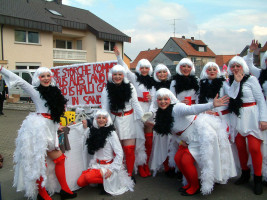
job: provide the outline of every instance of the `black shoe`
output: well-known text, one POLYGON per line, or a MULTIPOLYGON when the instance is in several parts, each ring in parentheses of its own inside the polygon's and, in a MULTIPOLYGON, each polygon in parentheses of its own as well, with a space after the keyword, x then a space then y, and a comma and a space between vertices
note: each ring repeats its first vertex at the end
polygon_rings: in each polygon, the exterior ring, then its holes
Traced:
POLYGON ((44 200, 38 192, 37 199, 38 200, 44 200))
POLYGON ((131 176, 131 178, 136 185, 136 181, 135 177, 131 176))
POLYGON ((200 193, 200 189, 198 189, 195 193, 191 194, 187 193, 186 190, 183 192, 181 192, 181 195, 184 196, 192 196, 200 193))
POLYGON ((244 184, 249 182, 250 176, 250 169, 248 170, 242 170, 242 173, 240 178, 236 181, 235 180, 235 185, 239 185, 244 184))
POLYGON ((257 195, 259 195, 263 193, 262 177, 263 176, 258 176, 254 175, 254 193, 257 195))
POLYGON ((4 115, 4 113, 2 112, 0 112, 0 115, 4 115))
POLYGON ((74 193, 72 194, 68 193, 63 190, 60 191, 61 200, 70 199, 76 198, 77 197, 77 193, 72 192, 74 193))
POLYGON ((187 190, 182 187, 181 186, 178 190, 180 193, 181 191, 181 193, 186 191, 187 190))

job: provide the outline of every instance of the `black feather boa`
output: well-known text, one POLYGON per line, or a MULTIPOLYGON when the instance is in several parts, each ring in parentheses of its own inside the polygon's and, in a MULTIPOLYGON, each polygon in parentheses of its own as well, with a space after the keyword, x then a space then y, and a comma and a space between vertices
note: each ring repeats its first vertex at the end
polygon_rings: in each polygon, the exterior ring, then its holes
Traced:
POLYGON ((129 100, 131 99, 132 95, 132 89, 130 83, 125 84, 123 81, 120 85, 108 82, 106 87, 107 87, 108 94, 109 100, 110 110, 116 112, 121 109, 125 109, 125 103, 130 101, 129 100))
POLYGON ((193 90, 198 91, 199 89, 199 85, 197 77, 195 76, 189 75, 191 76, 182 76, 178 74, 177 74, 173 76, 173 80, 177 81, 176 82, 176 85, 174 87, 177 95, 178 94, 182 92, 185 91, 192 89, 195 89, 193 90))
POLYGON ((169 80, 165 80, 167 81, 163 81, 157 82, 155 80, 154 86, 156 90, 156 91, 162 88, 165 88, 170 89, 170 87, 171 81, 169 80))
POLYGON ((170 104, 167 108, 163 110, 164 109, 158 108, 156 115, 154 129, 157 133, 158 134, 163 136, 166 135, 171 134, 171 130, 173 126, 174 120, 173 116, 172 115, 173 108, 174 104, 170 104))
POLYGON ((215 98, 215 97, 219 92, 223 85, 223 83, 225 80, 224 76, 219 78, 216 78, 210 81, 212 82, 210 83, 209 79, 204 79, 200 81, 200 85, 199 102, 201 104, 209 102, 206 100, 215 98))
POLYGON ((60 89, 56 86, 51 86, 45 87, 41 85, 40 85, 35 89, 40 92, 40 97, 46 100, 45 107, 49 107, 48 108, 51 113, 51 114, 53 121, 59 123, 60 121, 60 117, 64 114, 65 110, 65 104, 66 104, 68 100, 63 96, 60 89))
POLYGON ((106 139, 111 135, 111 132, 115 130, 114 126, 112 125, 111 125, 107 127, 102 127, 98 128, 92 127, 90 129, 90 134, 88 139, 87 137, 86 143, 88 151, 88 152, 90 155, 94 155, 95 152, 104 147, 106 143, 106 139))
POLYGON ((267 81, 267 69, 264 69, 263 71, 262 69, 259 77, 259 82, 262 88, 263 83, 266 81, 267 81))
MULTIPOLYGON (((240 87, 239 92, 236 98, 237 99, 230 98, 230 99, 229 103, 228 108, 230 112, 234 112, 238 117, 240 114, 240 108, 242 107, 243 101, 241 98, 243 97, 243 90, 242 92, 243 85, 248 79, 251 76, 249 75, 245 75, 241 81, 240 83, 240 87)), ((231 86, 234 80, 234 75, 230 75, 229 78, 229 82, 231 86)))
POLYGON ((147 75, 147 76, 140 75, 140 74, 136 72, 135 74, 137 77, 137 82, 139 82, 139 85, 142 84, 149 90, 153 88, 152 87, 154 86, 154 80, 151 76, 147 75))

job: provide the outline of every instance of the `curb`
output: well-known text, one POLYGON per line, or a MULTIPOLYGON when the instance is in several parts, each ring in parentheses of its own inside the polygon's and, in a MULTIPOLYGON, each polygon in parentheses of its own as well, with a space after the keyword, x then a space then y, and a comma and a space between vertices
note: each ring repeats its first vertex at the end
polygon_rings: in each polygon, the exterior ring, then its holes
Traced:
POLYGON ((35 111, 35 107, 34 103, 30 103, 25 101, 18 101, 20 102, 12 103, 4 102, 4 104, 3 108, 5 109, 14 110, 29 111, 35 111))

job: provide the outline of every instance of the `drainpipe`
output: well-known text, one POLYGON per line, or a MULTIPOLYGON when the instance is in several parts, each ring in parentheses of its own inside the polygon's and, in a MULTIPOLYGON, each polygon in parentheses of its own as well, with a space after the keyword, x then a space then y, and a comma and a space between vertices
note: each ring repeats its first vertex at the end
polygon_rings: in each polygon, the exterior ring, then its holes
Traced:
POLYGON ((4 26, 2 23, 1 28, 1 46, 2 56, 2 60, 4 60, 4 55, 3 42, 3 26, 4 26))

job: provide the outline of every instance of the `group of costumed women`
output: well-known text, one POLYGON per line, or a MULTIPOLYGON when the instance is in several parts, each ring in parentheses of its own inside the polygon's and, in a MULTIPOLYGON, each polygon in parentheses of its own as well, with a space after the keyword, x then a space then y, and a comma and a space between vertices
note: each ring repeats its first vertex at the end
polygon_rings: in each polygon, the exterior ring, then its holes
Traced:
MULTIPOLYGON (((166 172, 179 170, 183 175, 183 186, 179 189, 180 195, 189 196, 199 193, 208 194, 213 190, 214 183, 226 184, 229 178, 237 176, 238 168, 242 170, 240 178, 234 183, 238 185, 249 182, 251 174, 254 174, 254 193, 258 195, 263 192, 262 179, 267 179, 267 110, 266 106, 267 86, 266 79, 267 53, 262 57, 261 69, 254 67, 252 54, 258 43, 253 41, 247 56, 243 58, 235 55, 230 61, 228 67, 229 81, 222 75, 217 64, 209 61, 204 67, 200 76, 200 80, 196 77, 194 65, 190 59, 186 58, 182 59, 176 67, 177 74, 172 77, 169 70, 164 64, 158 64, 154 71, 149 61, 145 59, 139 61, 136 68, 136 74, 131 72, 121 58, 118 48, 113 48, 119 62, 108 72, 108 82, 102 93, 101 100, 102 109, 95 113, 93 120, 82 121, 84 128, 88 129, 89 135, 86 142, 88 153, 93 156, 87 170, 83 171, 77 181, 78 186, 83 187, 90 184, 103 184, 103 188, 108 194, 119 195, 127 191, 132 191, 136 181, 133 175, 137 170, 141 177, 151 176, 152 169, 154 177, 161 168, 166 172)), ((62 199, 69 199, 74 198, 78 195, 70 190, 66 181, 65 168, 65 157, 59 148, 57 131, 63 128, 59 125, 60 117, 64 113, 67 100, 63 96, 52 78, 52 72, 47 68, 41 67, 35 72, 32 85, 1 66, 0 70, 9 88, 17 84, 30 95, 36 107, 36 112, 30 114, 23 122, 18 134, 14 156, 15 169, 14 184, 19 192, 24 190, 27 198, 51 199, 50 195, 55 192, 55 180, 57 179, 61 187, 60 194, 62 199)))

